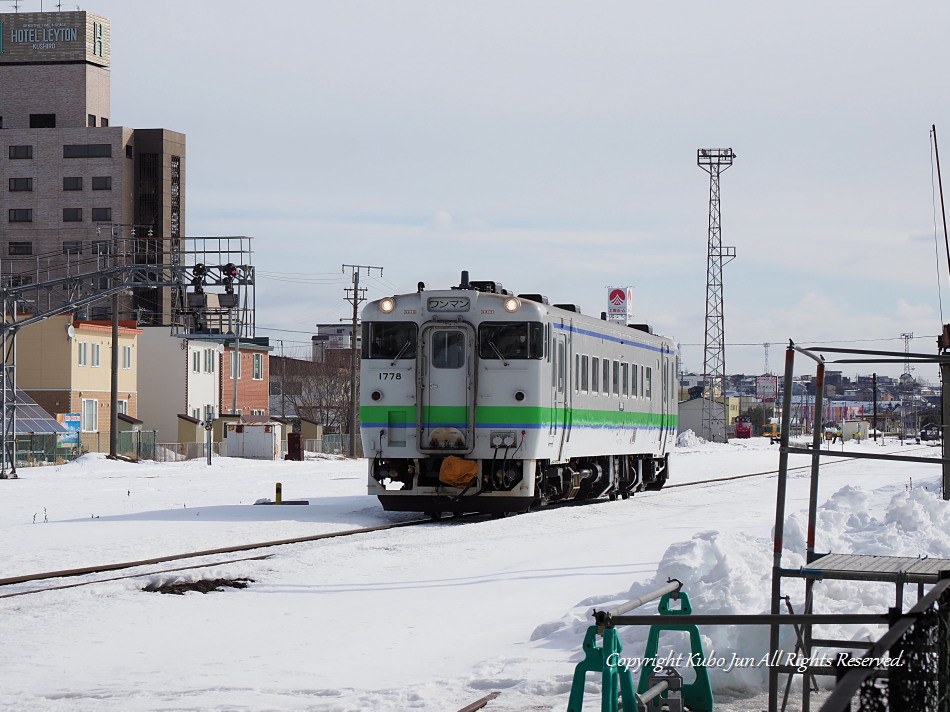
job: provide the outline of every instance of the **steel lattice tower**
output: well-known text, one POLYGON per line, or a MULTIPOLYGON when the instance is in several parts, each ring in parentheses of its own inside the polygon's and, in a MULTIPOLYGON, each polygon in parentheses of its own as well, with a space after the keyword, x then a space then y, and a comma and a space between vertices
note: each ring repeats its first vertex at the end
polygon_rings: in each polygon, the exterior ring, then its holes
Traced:
POLYGON ((735 155, 731 148, 721 149, 699 149, 697 153, 697 164, 710 175, 709 219, 708 239, 704 367, 703 436, 708 441, 726 442, 726 423, 727 407, 725 381, 725 357, 722 267, 736 256, 735 247, 722 247, 720 221, 720 192, 719 181, 720 173, 732 165, 735 155), (713 406, 718 398, 723 406, 721 410, 713 406))

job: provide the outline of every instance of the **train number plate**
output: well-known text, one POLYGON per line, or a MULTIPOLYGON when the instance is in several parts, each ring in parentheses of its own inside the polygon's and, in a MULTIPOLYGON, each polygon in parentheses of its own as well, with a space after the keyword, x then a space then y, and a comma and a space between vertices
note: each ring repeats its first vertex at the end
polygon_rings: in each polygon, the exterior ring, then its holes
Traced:
POLYGON ((427 309, 431 312, 465 312, 470 310, 470 299, 466 297, 443 298, 437 297, 429 297, 427 301, 427 309))

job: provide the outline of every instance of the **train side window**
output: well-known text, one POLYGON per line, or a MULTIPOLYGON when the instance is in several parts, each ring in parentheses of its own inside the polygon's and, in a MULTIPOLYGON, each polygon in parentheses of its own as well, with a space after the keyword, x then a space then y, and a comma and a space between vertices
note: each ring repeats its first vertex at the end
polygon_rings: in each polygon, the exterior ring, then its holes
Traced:
POLYGON ((599 363, 600 359, 596 357, 592 357, 591 380, 591 390, 592 394, 596 394, 600 391, 599 382, 599 363))
POLYGON ((603 378, 602 382, 603 392, 605 395, 609 395, 610 389, 610 361, 604 358, 603 363, 603 378))
POLYGON ((631 393, 632 397, 638 397, 639 389, 638 390, 639 374, 639 367, 636 363, 631 365, 632 371, 632 391, 631 393))
POLYGON ((580 381, 580 390, 585 393, 589 390, 589 357, 586 355, 581 356, 580 381))
POLYGON ((412 322, 373 322, 367 321, 362 323, 362 358, 371 359, 412 359, 416 358, 417 332, 417 325, 412 322))
POLYGON ((612 370, 612 391, 614 396, 620 396, 620 365, 618 361, 613 361, 612 370))
POLYGON ((622 394, 625 398, 629 396, 629 365, 625 362, 621 364, 622 382, 622 394))
POLYGON ((646 367, 645 370, 644 396, 649 399, 652 398, 652 367, 646 367))
POLYGON ((579 389, 580 358, 580 354, 575 354, 573 379, 574 385, 574 392, 577 393, 579 389))

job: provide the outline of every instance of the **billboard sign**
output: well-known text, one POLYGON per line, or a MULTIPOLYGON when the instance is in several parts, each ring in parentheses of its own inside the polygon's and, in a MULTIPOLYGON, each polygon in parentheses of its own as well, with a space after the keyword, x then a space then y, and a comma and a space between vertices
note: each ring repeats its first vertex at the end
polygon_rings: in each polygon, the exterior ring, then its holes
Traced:
POLYGON ((632 288, 614 287, 608 287, 608 310, 607 308, 608 321, 616 321, 626 324, 632 318, 632 288))
POLYGON ((57 447, 79 447, 80 443, 80 432, 81 418, 80 414, 65 414, 61 413, 56 416, 58 422, 66 428, 68 432, 62 433, 57 433, 57 447))
POLYGON ((0 14, 0 64, 59 62, 87 62, 104 67, 110 66, 111 33, 109 19, 82 11, 70 12, 8 13, 0 14))
POLYGON ((777 397, 778 390, 777 386, 778 380, 777 376, 766 375, 756 377, 756 398, 763 402, 775 402, 777 397))

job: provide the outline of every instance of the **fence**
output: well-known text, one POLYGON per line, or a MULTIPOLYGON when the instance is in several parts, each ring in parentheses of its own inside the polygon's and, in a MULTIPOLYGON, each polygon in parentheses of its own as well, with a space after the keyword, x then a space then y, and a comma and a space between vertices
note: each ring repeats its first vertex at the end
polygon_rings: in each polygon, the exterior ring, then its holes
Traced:
POLYGON ((74 445, 60 445, 59 440, 56 433, 31 433, 16 435, 16 466, 27 466, 71 461, 79 456, 79 448, 74 445))
MULTIPOLYGON (((158 431, 149 430, 145 431, 119 431, 116 444, 116 454, 137 460, 145 459, 150 460, 155 458, 155 451, 158 431)), ((81 448, 83 452, 110 452, 110 431, 101 431, 99 432, 84 432, 80 433, 81 448)))

